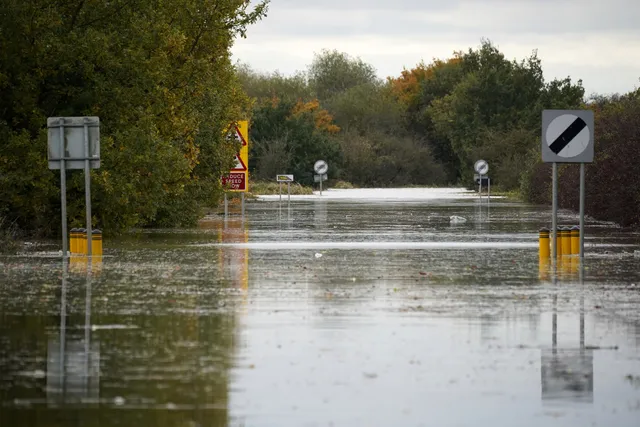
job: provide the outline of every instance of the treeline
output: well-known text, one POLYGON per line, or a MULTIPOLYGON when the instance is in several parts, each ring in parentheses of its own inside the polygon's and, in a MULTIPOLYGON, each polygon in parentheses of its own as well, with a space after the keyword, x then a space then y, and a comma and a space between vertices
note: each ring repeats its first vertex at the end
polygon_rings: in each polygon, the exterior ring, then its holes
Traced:
POLYGON ((253 143, 253 176, 270 180, 275 173, 291 172, 307 183, 312 181, 311 165, 318 158, 323 157, 333 165, 331 177, 362 186, 434 185, 467 183, 472 181, 472 164, 480 157, 490 160, 493 181, 507 191, 519 188, 524 165, 539 157, 538 146, 541 110, 547 108, 578 108, 583 101, 584 91, 580 82, 573 83, 570 78, 545 83, 540 62, 535 53, 521 61, 509 60, 488 40, 476 49, 456 53, 449 59, 420 64, 394 78, 379 79, 370 64, 336 51, 325 51, 317 55, 306 71, 290 77, 277 74, 260 74, 245 66, 240 67, 239 76, 245 90, 254 100, 251 134, 253 143))
MULTIPOLYGON (((232 121, 247 117, 251 124, 250 167, 253 179, 273 180, 275 173, 293 173, 300 183, 313 183, 312 163, 321 158, 330 162, 330 179, 347 181, 359 186, 383 186, 471 184, 473 162, 481 156, 490 162, 492 182, 504 190, 517 190, 529 200, 547 203, 550 195, 548 165, 540 164, 540 116, 544 108, 594 108, 596 112, 596 162, 587 168, 589 214, 628 224, 638 224, 640 196, 632 170, 638 158, 638 91, 622 96, 598 99, 586 106, 582 84, 569 78, 545 82, 536 53, 522 60, 509 60, 488 40, 475 49, 455 53, 451 58, 421 63, 390 78, 380 80, 371 64, 336 51, 323 51, 306 69, 295 75, 263 74, 231 63, 229 49, 235 37, 243 36, 248 26, 265 16, 267 0, 251 7, 250 0, 114 0, 109 2, 74 0, 7 0, 0 7, 0 231, 20 229, 55 235, 60 229, 59 173, 48 170, 46 119, 51 116, 100 116, 102 168, 92 171, 93 222, 107 233, 138 227, 193 225, 206 207, 216 205, 222 194, 220 176, 232 167, 236 143, 226 139, 222 132, 232 121)), ((83 180, 81 171, 68 171, 67 175, 70 227, 84 224, 83 180)), ((575 206, 575 168, 565 167, 561 171, 561 203, 569 208, 575 206)))
MULTIPOLYGON (((91 1, 79 0, 5 0, 0 5, 0 209, 0 225, 48 234, 60 232, 60 213, 59 174, 47 169, 47 116, 100 116, 102 168, 92 172, 94 224, 110 233, 132 227, 192 225, 201 214, 203 207, 216 204, 221 194, 220 176, 232 166, 236 145, 224 138, 223 131, 232 121, 247 116, 250 105, 237 80, 229 49, 235 37, 244 35, 246 27, 265 16, 266 1, 250 7, 250 0, 131 0, 91 1)), ((84 191, 82 171, 68 171, 67 176, 70 226, 79 226, 84 223, 84 191)))
MULTIPOLYGON (((614 220, 626 225, 639 223, 640 191, 638 185, 622 186, 613 182, 630 179, 619 175, 622 169, 638 160, 638 92, 586 102, 581 80, 573 82, 570 77, 545 81, 541 62, 535 52, 522 60, 508 60, 491 41, 483 41, 478 48, 456 53, 450 58, 419 64, 385 80, 378 78, 373 67, 360 59, 335 51, 322 51, 307 68, 292 76, 259 73, 244 65, 239 65, 238 74, 244 89, 253 101, 250 133, 252 140, 250 168, 254 178, 272 180, 277 173, 294 173, 298 182, 313 183, 312 163, 321 158, 330 162, 330 179, 347 181, 358 186, 449 185, 471 185, 473 181, 473 163, 481 157, 490 163, 492 184, 501 190, 518 192, 527 201, 550 203, 550 167, 541 163, 540 143, 542 110, 594 108, 596 112, 596 162, 588 166, 588 213, 594 217, 614 220)), ((561 167, 561 206, 575 208, 577 198, 576 167, 561 167)))

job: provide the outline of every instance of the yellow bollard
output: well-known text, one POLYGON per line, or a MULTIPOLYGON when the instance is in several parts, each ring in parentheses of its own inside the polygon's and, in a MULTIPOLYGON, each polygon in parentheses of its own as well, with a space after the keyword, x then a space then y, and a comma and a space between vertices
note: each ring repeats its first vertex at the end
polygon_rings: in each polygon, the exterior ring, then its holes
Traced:
POLYGON ((575 226, 571 228, 571 253, 574 255, 579 255, 580 249, 580 230, 578 226, 575 226))
POLYGON ((546 228, 542 228, 539 233, 539 259, 550 258, 550 231, 546 228))
POLYGON ((103 252, 102 243, 103 242, 101 230, 95 229, 92 233, 92 255, 97 256, 102 256, 103 252))
POLYGON ((73 228, 70 230, 69 241, 69 250, 72 255, 77 253, 77 228, 73 228))
POLYGON ((79 232, 78 244, 77 249, 78 247, 78 253, 81 255, 86 255, 87 251, 87 236, 86 229, 82 228, 78 230, 79 232))
POLYGON ((568 227, 563 227, 562 240, 562 244, 563 256, 571 255, 571 235, 570 228, 568 227))

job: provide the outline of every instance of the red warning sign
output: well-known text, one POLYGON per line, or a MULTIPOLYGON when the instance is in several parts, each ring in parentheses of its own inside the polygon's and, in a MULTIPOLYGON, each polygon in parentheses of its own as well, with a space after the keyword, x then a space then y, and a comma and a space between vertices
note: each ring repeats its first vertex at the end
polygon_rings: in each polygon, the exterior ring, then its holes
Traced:
POLYGON ((242 159, 241 155, 242 154, 238 153, 235 155, 236 165, 230 170, 235 171, 247 171, 247 167, 242 159))
POLYGON ((231 173, 226 176, 222 176, 222 186, 228 186, 230 191, 246 191, 246 173, 242 172, 240 173, 231 173))

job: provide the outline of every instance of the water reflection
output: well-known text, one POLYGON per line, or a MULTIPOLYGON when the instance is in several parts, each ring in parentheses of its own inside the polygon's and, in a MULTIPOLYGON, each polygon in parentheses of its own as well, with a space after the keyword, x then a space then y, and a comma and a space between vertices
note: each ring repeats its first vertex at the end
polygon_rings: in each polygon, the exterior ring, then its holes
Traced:
MULTIPOLYGON (((558 294, 554 292, 553 301, 551 349, 541 349, 541 388, 543 401, 568 401, 590 403, 594 403, 594 366, 593 351, 585 348, 585 308, 584 285, 584 268, 580 266, 579 271, 580 300, 579 313, 579 323, 577 327, 579 334, 579 347, 575 348, 558 345, 558 294)), ((558 285, 557 276, 554 275, 554 285, 558 285)))
POLYGON ((101 257, 89 262, 88 258, 73 257, 70 261, 70 265, 77 268, 75 272, 84 269, 86 273, 85 304, 85 313, 84 324, 80 327, 67 330, 67 289, 69 269, 66 260, 62 264, 60 308, 60 326, 57 334, 50 334, 47 351, 46 388, 48 406, 58 406, 62 404, 74 404, 82 402, 86 403, 90 402, 97 403, 99 398, 100 368, 100 349, 98 340, 92 340, 91 313, 91 292, 93 269, 101 265, 101 257))
MULTIPOLYGON (((48 426, 71 425, 216 426, 228 424, 229 371, 236 342, 235 317, 227 310, 210 310, 212 306, 220 307, 220 293, 212 289, 192 290, 178 277, 164 279, 164 285, 158 288, 151 279, 147 282, 138 279, 145 276, 144 265, 137 264, 136 276, 122 276, 122 269, 132 268, 121 262, 115 268, 98 260, 74 259, 41 278, 31 275, 27 281, 14 279, 13 287, 21 286, 26 295, 58 275, 58 283, 56 294, 49 307, 24 307, 25 311, 10 310, 6 300, 0 298, 0 426, 48 426), (130 290, 141 289, 153 296, 146 305, 130 299, 130 290), (53 411, 50 416, 41 416, 46 409, 53 411), (94 416, 88 415, 87 410, 97 411, 94 416), (158 305, 158 297, 168 301, 158 305)), ((229 276, 230 283, 246 286, 246 272, 229 276)), ((213 275, 225 275, 214 263, 213 275)))
POLYGON ((197 230, 152 232, 155 238, 109 250, 101 267, 73 259, 67 273, 47 258, 0 258, 0 426, 122 425, 127 426, 305 425, 568 426, 637 426, 640 396, 631 379, 638 377, 638 315, 640 295, 632 285, 640 279, 636 259, 590 255, 586 278, 570 260, 553 275, 550 265, 538 264, 537 231, 546 214, 536 207, 491 201, 491 227, 484 220, 478 225, 475 200, 400 203, 328 201, 322 200, 292 202, 292 218, 285 228, 278 217, 278 202, 249 204, 246 217, 208 217, 197 230), (472 219, 471 223, 450 227, 450 214, 472 219))

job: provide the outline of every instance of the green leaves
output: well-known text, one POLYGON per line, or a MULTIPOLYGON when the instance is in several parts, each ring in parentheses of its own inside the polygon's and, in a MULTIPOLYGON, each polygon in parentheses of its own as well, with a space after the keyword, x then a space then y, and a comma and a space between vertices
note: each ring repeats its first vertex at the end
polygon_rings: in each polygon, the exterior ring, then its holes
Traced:
MULTIPOLYGON (((248 0, 116 0, 108 2, 93 0, 48 1, 44 0, 9 0, 0 7, 0 45, 7 48, 0 51, 0 85, 4 94, 0 99, 0 122, 5 123, 0 150, 0 174, 10 187, 1 190, 10 202, 3 210, 10 220, 17 219, 22 228, 42 227, 54 233, 59 216, 58 186, 55 173, 46 169, 46 137, 41 136, 48 116, 98 115, 101 120, 102 150, 102 169, 93 172, 94 211, 97 223, 108 233, 134 226, 165 225, 194 221, 201 207, 214 204, 221 191, 219 178, 231 166, 233 149, 223 138, 222 131, 231 121, 243 118, 249 107, 249 99, 241 92, 230 58, 229 49, 235 37, 244 34, 245 28, 265 16, 268 1, 252 7, 248 0), (39 183, 33 186, 18 185, 21 180, 39 183)), ((76 200, 84 191, 80 172, 69 172, 69 201, 76 200)), ((83 203, 70 202, 69 216, 72 223, 83 221, 83 203)))

